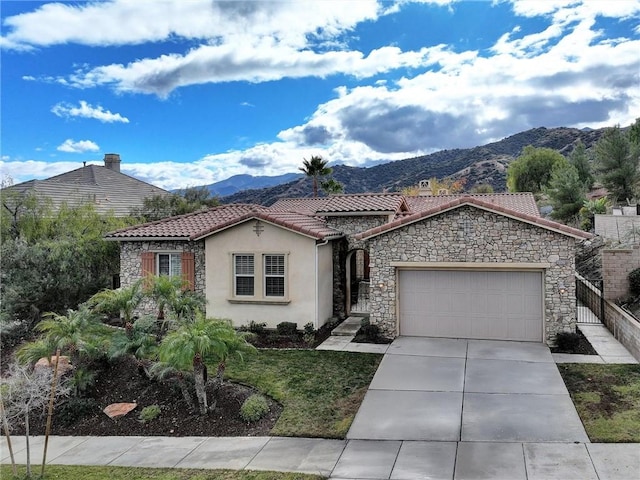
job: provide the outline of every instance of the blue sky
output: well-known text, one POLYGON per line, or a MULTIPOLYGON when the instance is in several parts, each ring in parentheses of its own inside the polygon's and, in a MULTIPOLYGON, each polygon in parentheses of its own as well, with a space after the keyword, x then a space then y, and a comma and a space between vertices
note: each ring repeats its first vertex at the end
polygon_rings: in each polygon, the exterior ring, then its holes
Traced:
POLYGON ((273 175, 296 171, 304 158, 319 154, 334 164, 359 166, 491 142, 533 127, 600 127, 631 124, 640 114, 640 0, 427 1, 321 0, 222 2, 207 0, 115 0, 100 2, 51 2, 5 1, 1 2, 1 173, 16 183, 35 178, 46 178, 81 166, 83 161, 101 164, 104 153, 120 153, 124 172, 167 189, 214 183, 236 174, 273 175))

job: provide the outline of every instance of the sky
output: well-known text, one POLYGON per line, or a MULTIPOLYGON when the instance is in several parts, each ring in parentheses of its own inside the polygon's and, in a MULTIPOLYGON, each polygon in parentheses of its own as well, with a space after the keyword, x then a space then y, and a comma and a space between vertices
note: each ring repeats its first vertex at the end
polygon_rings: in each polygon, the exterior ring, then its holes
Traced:
POLYGON ((137 0, 42 2, 1 1, 0 170, 4 181, 20 182, 50 177, 82 166, 82 162, 101 164, 105 153, 120 153, 123 172, 168 190, 210 184, 238 174, 275 175, 297 171, 303 160, 319 154, 333 165, 369 166, 446 149, 479 146, 534 127, 597 128, 631 124, 640 114, 640 0, 506 0, 502 1, 404 0, 279 0, 275 1, 137 0))

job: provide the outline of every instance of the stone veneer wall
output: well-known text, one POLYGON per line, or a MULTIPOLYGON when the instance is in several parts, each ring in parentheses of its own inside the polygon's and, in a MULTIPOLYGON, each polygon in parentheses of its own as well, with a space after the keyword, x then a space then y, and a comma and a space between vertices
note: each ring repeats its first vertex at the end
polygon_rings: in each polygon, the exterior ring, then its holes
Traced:
POLYGON ((348 252, 355 248, 365 248, 365 242, 359 241, 355 241, 352 237, 356 234, 383 224, 388 222, 388 216, 330 216, 325 218, 328 226, 344 233, 347 237, 334 242, 333 253, 333 315, 337 318, 342 319, 346 317, 346 260, 348 252))
MULTIPOLYGON (((195 263, 195 281, 194 290, 199 293, 205 294, 205 253, 203 241, 193 242, 171 241, 146 241, 142 242, 121 242, 120 261, 120 278, 122 287, 127 287, 142 278, 142 263, 141 256, 142 252, 150 251, 157 252, 193 252, 195 263)), ((156 308, 153 301, 145 299, 137 310, 135 314, 151 314, 156 312, 156 308)))
POLYGON ((547 263, 551 265, 544 273, 544 285, 545 341, 551 345, 555 340, 555 334, 561 331, 574 331, 576 319, 575 310, 574 253, 575 242, 573 238, 500 215, 473 207, 465 206, 392 231, 368 240, 371 260, 371 270, 370 318, 372 324, 377 324, 385 334, 393 337, 397 336, 396 273, 390 262, 478 262, 502 264, 507 263, 547 263), (561 294, 558 287, 560 281, 567 287, 565 293, 561 294))
POLYGON ((606 299, 614 300, 626 297, 629 293, 629 283, 628 276, 630 272, 636 268, 640 267, 640 246, 634 246, 633 248, 625 249, 602 249, 602 272, 604 284, 604 295, 606 299))

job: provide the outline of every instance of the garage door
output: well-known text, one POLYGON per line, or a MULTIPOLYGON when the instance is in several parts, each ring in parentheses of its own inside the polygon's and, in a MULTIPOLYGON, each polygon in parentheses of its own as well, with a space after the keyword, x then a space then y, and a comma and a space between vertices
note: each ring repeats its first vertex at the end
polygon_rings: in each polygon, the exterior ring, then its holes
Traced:
POLYGON ((542 272, 481 271, 402 270, 399 274, 399 293, 400 335, 416 336, 533 341, 542 341, 543 319, 542 272))

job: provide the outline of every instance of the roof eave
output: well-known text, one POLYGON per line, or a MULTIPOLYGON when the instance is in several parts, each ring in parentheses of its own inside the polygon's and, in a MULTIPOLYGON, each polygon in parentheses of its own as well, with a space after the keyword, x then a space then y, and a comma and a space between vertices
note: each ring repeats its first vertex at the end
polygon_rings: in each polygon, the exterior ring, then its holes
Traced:
POLYGON ((119 237, 112 237, 104 237, 104 240, 109 241, 189 241, 193 240, 189 237, 182 236, 180 237, 165 237, 155 236, 139 237, 135 236, 119 237))

